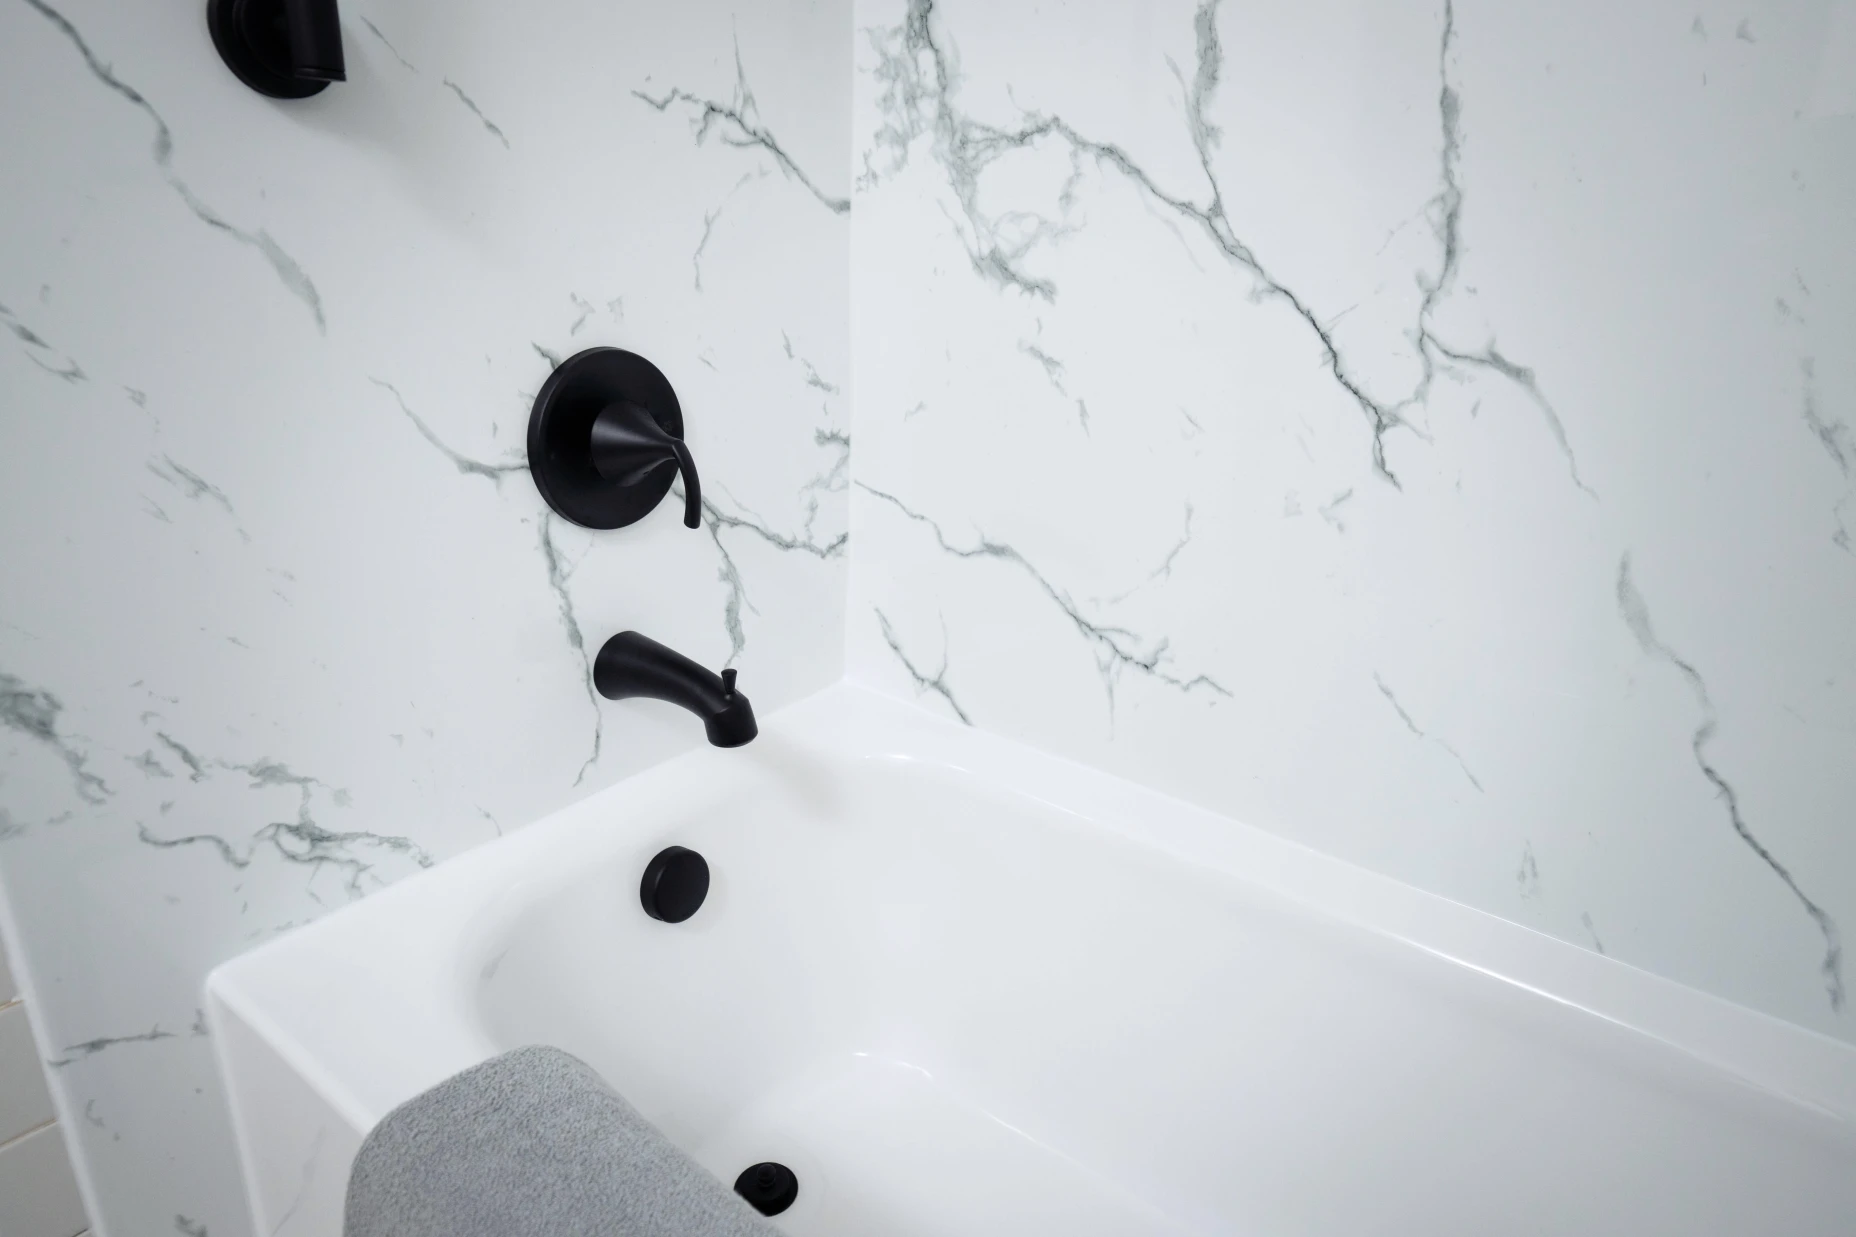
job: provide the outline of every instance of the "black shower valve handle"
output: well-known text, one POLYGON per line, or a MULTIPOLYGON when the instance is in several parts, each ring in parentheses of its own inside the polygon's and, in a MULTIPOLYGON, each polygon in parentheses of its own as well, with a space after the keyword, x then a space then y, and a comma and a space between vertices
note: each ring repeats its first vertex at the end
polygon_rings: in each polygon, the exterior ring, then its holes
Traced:
POLYGON ((702 502, 699 480, 691 453, 682 439, 673 439, 671 443, 684 484, 686 509, 684 519, 687 528, 696 529, 700 527, 702 502))
POLYGON ((590 347, 558 363, 534 399, 527 441, 530 472, 541 495, 555 513, 582 527, 605 530, 623 528, 647 516, 682 481, 685 524, 693 530, 702 527, 704 508, 698 471, 686 439, 681 405, 667 376, 644 357, 615 347, 590 347))
POLYGON ((668 432, 646 408, 622 398, 607 405, 594 420, 589 434, 593 466, 605 480, 628 486, 637 484, 661 468, 675 466, 683 481, 686 510, 683 522, 691 529, 699 528, 702 504, 700 482, 693 458, 684 440, 668 432))

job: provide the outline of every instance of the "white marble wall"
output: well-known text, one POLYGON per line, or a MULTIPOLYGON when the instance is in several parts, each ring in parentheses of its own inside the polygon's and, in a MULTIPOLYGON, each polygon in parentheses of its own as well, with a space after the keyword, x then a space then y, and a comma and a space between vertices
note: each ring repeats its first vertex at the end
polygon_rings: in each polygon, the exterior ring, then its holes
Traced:
POLYGON ((98 1220, 113 1234, 245 1232, 225 1118, 196 1009, 203 972, 229 954, 700 740, 685 718, 590 698, 586 658, 608 632, 633 625, 741 676, 763 710, 850 671, 928 706, 1165 788, 1501 915, 1843 1038, 1856 1038, 1838 926, 1856 931, 1856 45, 1852 0, 1686 4, 1281 2, 718 4, 349 2, 349 82, 300 105, 259 100, 217 64, 196 1, 0 0, 0 803, 0 883, 98 1220), (553 358, 597 342, 643 351, 677 382, 712 506, 698 534, 667 508, 633 530, 592 536, 547 516, 520 466, 526 406, 553 358), (849 379, 858 391, 856 484, 849 485, 849 379), (858 540, 848 619, 840 612, 851 520, 858 540))
POLYGON ((204 972, 255 942, 702 740, 699 726, 666 706, 593 700, 587 660, 607 634, 632 625, 712 664, 732 663, 764 711, 840 676, 846 533, 850 12, 845 4, 343 1, 349 81, 306 103, 276 104, 246 91, 214 57, 200 1, 0 0, 0 709, 0 868, 30 995, 51 1033, 55 1083, 102 1226, 113 1236, 247 1231, 224 1109, 198 1010, 204 972), (704 531, 684 530, 673 502, 630 530, 591 535, 547 514, 521 464, 528 405, 554 358, 593 344, 624 345, 658 361, 679 389, 710 506, 704 531))
POLYGON ((1856 933, 1856 8, 1830 0, 1612 4, 1448 0, 1157 3, 858 0, 853 357, 858 406, 850 670, 956 717, 1125 774, 1499 915, 1830 1034, 1856 1040, 1841 933, 1856 933))

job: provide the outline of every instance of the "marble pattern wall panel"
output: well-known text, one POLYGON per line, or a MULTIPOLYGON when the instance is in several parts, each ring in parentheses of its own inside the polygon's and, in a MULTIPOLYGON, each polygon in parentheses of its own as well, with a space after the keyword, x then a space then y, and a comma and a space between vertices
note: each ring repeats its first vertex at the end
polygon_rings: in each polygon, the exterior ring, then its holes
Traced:
POLYGON ((858 6, 853 366, 858 395, 849 652, 852 673, 950 715, 1122 773, 1496 914, 1836 1036, 1856 1039, 1843 934, 1856 930, 1856 144, 1856 5, 1828 0, 1613 4, 1459 0, 1101 3, 862 0, 858 6))
POLYGON ((198 0, 122 5, 93 0, 0 0, 0 531, 0 868, 29 996, 44 1016, 53 1076, 102 1228, 115 1235, 247 1231, 231 1142, 200 1010, 200 980, 217 961, 701 741, 700 727, 670 707, 593 698, 588 659, 609 633, 634 626, 711 665, 738 665, 744 690, 768 710, 840 677, 846 545, 850 9, 830 3, 343 2, 348 81, 305 103, 277 104, 246 91, 215 58, 198 0), (679 389, 704 483, 706 526, 685 530, 675 501, 623 532, 588 534, 547 513, 523 468, 527 407, 557 358, 594 344, 626 346, 659 362, 679 389))

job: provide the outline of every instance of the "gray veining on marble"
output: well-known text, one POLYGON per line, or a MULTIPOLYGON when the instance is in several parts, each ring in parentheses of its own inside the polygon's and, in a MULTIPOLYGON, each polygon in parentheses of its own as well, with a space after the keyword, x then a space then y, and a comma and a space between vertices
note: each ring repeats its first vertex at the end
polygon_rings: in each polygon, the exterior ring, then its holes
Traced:
POLYGON ((53 375, 67 382, 85 382, 88 376, 74 359, 62 357, 41 337, 17 318, 7 306, 0 304, 0 324, 25 347, 25 355, 36 365, 53 375), (47 355, 58 359, 46 360, 47 355))
POLYGON ((1183 526, 1179 539, 1152 570, 1141 580, 1129 588, 1101 600, 1110 605, 1115 605, 1127 601, 1140 591, 1171 578, 1177 561, 1192 542, 1193 506, 1188 502, 1183 507, 1183 526))
POLYGON ((849 199, 828 194, 793 160, 761 118, 737 44, 734 58, 736 73, 732 97, 726 102, 704 98, 681 88, 673 88, 656 97, 643 90, 633 90, 633 95, 660 113, 667 112, 672 105, 693 108, 696 113, 692 126, 696 144, 701 145, 714 132, 724 144, 743 149, 761 149, 771 156, 784 174, 802 185, 822 204, 836 214, 847 214, 852 207, 849 199))
POLYGON ((46 1063, 54 1068, 60 1068, 118 1046, 128 1044, 148 1043, 177 1038, 177 1032, 164 1030, 157 1025, 146 1032, 116 1037, 103 1037, 68 1046, 65 1050, 66 1056, 50 1060, 46 1063))
POLYGON ((149 830, 146 825, 138 823, 138 838, 143 844, 159 849, 172 849, 197 845, 207 846, 224 862, 231 867, 240 869, 250 866, 253 857, 250 853, 240 854, 228 840, 216 834, 194 834, 171 837, 160 837, 149 830))
POLYGON ((389 393, 402 413, 428 443, 449 459, 461 474, 483 476, 490 480, 500 489, 503 479, 513 473, 526 473, 528 467, 526 459, 494 464, 488 463, 465 456, 441 439, 422 418, 412 411, 397 388, 383 380, 370 376, 369 381, 389 393))
POLYGON ((402 67, 408 71, 418 73, 416 67, 400 53, 394 45, 373 21, 362 14, 359 18, 362 24, 402 67))
MULTIPOLYGON (((1028 262, 1039 248, 1052 246, 1072 229, 1068 222, 1021 209, 988 213, 981 201, 986 175, 1002 157, 1051 140, 1127 178, 1153 202, 1199 228, 1251 283, 1253 297, 1280 303, 1306 327, 1330 376, 1367 419, 1374 471, 1396 488, 1401 484, 1387 457, 1386 436, 1399 428, 1427 437, 1408 417, 1427 402, 1439 362, 1488 370, 1526 390, 1553 433, 1575 485, 1596 497, 1581 478, 1564 424, 1542 394, 1533 370, 1502 355, 1492 339, 1478 349, 1445 344, 1434 322, 1436 310, 1456 285, 1464 195, 1458 180, 1461 99, 1449 76, 1456 22, 1453 3, 1444 3, 1439 35, 1441 185, 1427 207, 1439 247, 1437 273, 1415 272, 1422 294, 1410 335, 1421 371, 1410 393, 1395 397, 1375 395, 1347 360, 1330 323, 1307 299, 1276 274, 1239 234, 1226 208, 1226 192, 1214 163, 1223 130, 1208 118, 1224 72, 1225 53, 1217 31, 1221 0, 1205 0, 1193 16, 1197 60, 1185 98, 1184 121, 1205 182, 1201 200, 1166 187, 1121 146, 1089 136, 1059 116, 1027 110, 1020 125, 1005 129, 966 114, 957 102, 962 85, 955 59, 938 39, 936 0, 910 0, 903 22, 893 29, 867 32, 879 59, 872 74, 881 87, 877 105, 886 118, 865 161, 860 188, 873 188, 905 164, 914 141, 927 135, 965 216, 963 239, 975 274, 996 285, 1054 304, 1058 290, 1053 279, 1031 273, 1028 262)), ((1056 381, 1063 368, 1046 354, 1024 345, 1056 381)), ((1070 210, 1068 186, 1057 204, 1060 217, 1070 210)), ((1079 401, 1082 425, 1088 427, 1086 407, 1079 401)))
POLYGON ((558 602, 560 623, 570 647, 580 660, 588 701, 593 710, 593 731, 591 748, 573 783, 578 786, 598 762, 604 739, 604 717, 594 683, 592 655, 588 650, 567 585, 572 569, 566 565, 552 535, 556 517, 550 513, 539 518, 540 546, 546 563, 548 583, 558 602))
POLYGON ((63 707, 59 699, 48 691, 34 688, 12 675, 0 672, 0 724, 51 748, 68 767, 74 788, 81 799, 92 804, 104 803, 113 792, 104 780, 89 769, 89 758, 60 731, 58 720, 63 707))
POLYGON ((945 622, 942 623, 943 653, 939 669, 930 674, 919 668, 904 649, 889 620, 879 609, 875 613, 885 643, 894 653, 920 692, 928 692, 938 696, 964 725, 973 726, 972 720, 957 701, 948 682, 949 667, 947 658, 945 622))
POLYGON ((326 336, 327 330, 320 293, 300 265, 266 230, 249 231, 233 224, 201 199, 173 170, 174 141, 169 125, 141 93, 118 77, 109 65, 100 60, 75 25, 58 10, 41 0, 20 0, 52 24, 67 39, 99 82, 143 113, 155 127, 151 150, 152 158, 161 175, 199 221, 245 245, 256 248, 270 264, 282 285, 309 308, 320 332, 326 336))
POLYGON ((1840 985, 1835 927, 1856 911, 1843 835, 1856 800, 1856 574, 1847 570, 1856 488, 1856 374, 1843 355, 1856 276, 1831 222, 1856 210, 1856 154, 1817 99, 1825 5, 1518 9, 1481 0, 1281 7, 1170 0, 1132 14, 1104 5, 862 0, 857 16, 855 437, 852 674, 933 707, 934 631, 944 623, 969 717, 1614 957, 1848 1039, 1856 1035, 1840 985), (1687 664, 1709 668, 1704 696, 1619 620, 1618 565, 1628 550, 1687 664), (1123 672, 1106 704, 1098 691, 1109 646, 1228 695, 1123 672), (1719 37, 1748 20, 1757 42, 1719 37))
POLYGON ((1698 769, 1714 790, 1736 835, 1790 891, 1823 938, 1824 954, 1821 966, 1826 991, 1832 1010, 1841 1011, 1846 1000, 1840 932, 1835 920, 1803 890, 1791 871, 1755 835, 1743 813, 1738 794, 1710 756, 1709 747, 1719 730, 1719 717, 1701 672, 1656 636, 1645 601, 1633 582, 1629 554, 1619 561, 1616 590, 1620 614, 1643 652, 1677 669, 1692 691, 1701 716, 1689 743, 1698 769))
POLYGON ((1540 875, 1537 861, 1530 843, 1525 843, 1515 877, 1519 895, 1522 899, 1531 899, 1539 896, 1541 889, 1540 875))
POLYGON ((1094 648, 1103 685, 1112 706, 1118 674, 1126 669, 1189 694, 1201 688, 1228 698, 1232 693, 1209 675, 1201 672, 1186 677, 1167 669, 1170 642, 1165 638, 1147 639, 1124 627, 1101 623, 1086 616, 1069 594, 1054 584, 1015 548, 980 535, 970 547, 952 543, 938 522, 906 505, 902 500, 860 481, 857 487, 898 511, 908 520, 929 529, 942 552, 961 559, 987 559, 1011 564, 1024 572, 1094 648))
POLYGON ((157 731, 153 737, 168 749, 187 767, 191 781, 199 782, 207 776, 204 764, 191 750, 165 733, 157 731))
POLYGON ((14 549, 0 565, 0 868, 63 1066, 71 1122, 112 1232, 171 1215, 175 1232, 238 1237, 245 1225, 208 1042, 186 1033, 204 971, 230 954, 701 741, 591 690, 588 641, 633 626, 708 664, 737 666, 763 709, 849 673, 955 720, 996 727, 1635 965, 1850 1039, 1836 926, 1856 913, 1844 837, 1856 797, 1855 407, 1849 258, 1833 223, 1856 213, 1856 153, 1817 102, 1826 4, 1501 6, 1489 0, 1277 6, 869 0, 843 6, 464 5, 438 26, 351 12, 354 80, 298 108, 265 104, 216 68, 200 28, 86 0, 0 4, 0 81, 34 103, 0 170, 11 266, 0 280, 1 505, 14 549), (649 355, 676 383, 706 487, 701 533, 682 528, 675 502, 621 533, 593 535, 552 518, 521 473, 523 420, 548 365, 599 344, 649 355), (146 1146, 186 1149, 150 1172, 146 1146))
POLYGON ((480 123, 485 131, 502 144, 505 149, 510 149, 509 139, 502 129, 488 117, 484 113, 479 105, 459 85, 447 78, 442 81, 443 87, 452 93, 456 98, 480 123))
POLYGON ((822 390, 826 395, 836 395, 840 392, 838 386, 825 380, 810 360, 798 355, 790 338, 784 330, 781 335, 783 349, 788 359, 794 360, 803 367, 806 385, 822 390))
POLYGON ((1856 434, 1847 422, 1828 415, 1820 408, 1814 359, 1806 358, 1800 363, 1804 383, 1803 416, 1807 426, 1838 470, 1846 485, 1845 491, 1831 509, 1836 526, 1831 541, 1844 551, 1856 556, 1848 524, 1851 507, 1856 504, 1856 434))
POLYGON ((193 500, 206 498, 217 504, 229 515, 237 515, 230 500, 219 488, 177 462, 171 456, 163 455, 159 463, 151 461, 147 466, 149 472, 181 491, 186 498, 193 500))
POLYGON ((1582 912, 1581 921, 1592 943, 1594 950, 1601 955, 1607 953, 1598 933, 1589 912, 1582 912))
POLYGON ((522 11, 468 2, 434 26, 381 7, 349 13, 350 81, 289 106, 259 99, 218 65, 203 25, 80 0, 0 2, 0 79, 33 119, 9 130, 1 193, 0 406, 7 409, 0 514, 15 549, 0 568, 0 878, 61 1067, 54 1078, 71 1120, 101 1226, 238 1237, 248 1226, 210 1042, 193 1034, 202 977, 224 958, 701 742, 701 733, 596 697, 588 657, 604 634, 635 626, 708 664, 731 659, 767 711, 841 674, 849 494, 847 287, 848 216, 831 205, 850 175, 820 153, 843 151, 848 117, 849 9, 793 3, 742 12, 706 2, 656 10, 565 0, 522 11), (521 435, 546 369, 591 346, 622 346, 653 359, 675 383, 712 498, 708 536, 683 529, 671 504, 624 531, 593 534, 552 517, 527 477, 521 435), (630 93, 663 81, 726 108, 703 123, 700 103, 667 101, 664 120, 630 93), (709 216, 745 175, 700 253, 701 293, 690 260, 709 216), (734 589, 742 599, 733 636, 721 621, 734 589))
POLYGON ((702 234, 691 257, 694 290, 702 292, 701 258, 714 233, 715 226, 728 202, 741 190, 766 174, 762 171, 745 173, 714 208, 704 213, 702 234))
MULTIPOLYGON (((1455 762, 1470 785, 1479 793, 1484 793, 1484 788, 1455 748, 1443 739, 1428 733, 1420 727, 1384 680, 1375 674, 1374 681, 1380 693, 1389 704, 1400 721, 1414 737, 1434 744, 1447 753, 1455 762)), ((1531 851, 1528 863, 1532 865, 1531 851)))
MULTIPOLYGON (((250 789, 287 788, 298 796, 294 821, 271 821, 251 831, 242 851, 234 842, 216 832, 163 836, 138 820, 137 837, 141 843, 162 851, 202 845, 233 869, 250 868, 259 847, 263 846, 284 862, 309 868, 312 878, 327 866, 343 874, 346 891, 352 898, 365 892, 363 878, 373 873, 377 863, 363 856, 370 851, 408 860, 420 867, 431 867, 434 858, 410 838, 362 830, 332 831, 317 822, 317 795, 322 795, 335 808, 348 808, 352 797, 343 788, 332 788, 316 777, 300 774, 280 762, 264 759, 243 763, 214 761, 215 770, 242 775, 250 789)), ((185 762, 195 783, 211 777, 204 763, 187 748, 159 733, 157 737, 185 762)))

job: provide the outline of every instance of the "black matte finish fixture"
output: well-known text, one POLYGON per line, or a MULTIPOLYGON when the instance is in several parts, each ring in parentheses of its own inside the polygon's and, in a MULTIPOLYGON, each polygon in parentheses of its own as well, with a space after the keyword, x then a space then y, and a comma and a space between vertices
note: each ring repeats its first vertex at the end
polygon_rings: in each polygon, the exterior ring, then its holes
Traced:
POLYGON ((602 347, 585 350, 563 361, 544 384, 533 406, 528 433, 529 467, 538 489, 553 510, 576 524, 595 529, 614 529, 634 523, 655 508, 681 473, 685 500, 684 524, 693 529, 701 526, 701 490, 695 464, 683 439, 683 417, 675 392, 661 371, 645 358, 616 348, 602 347))
POLYGON ((693 916, 705 901, 710 886, 710 875, 707 863, 701 854, 688 848, 673 845, 659 852, 648 864, 642 878, 640 895, 643 908, 652 918, 669 923, 680 923, 693 916))
POLYGON ((240 80, 257 92, 279 99, 302 99, 320 92, 332 81, 346 80, 337 0, 207 0, 208 29, 220 57, 240 80))
POLYGON ((593 665, 594 686, 602 696, 613 700, 641 697, 665 701, 683 707, 703 719, 708 740, 713 745, 726 748, 742 746, 757 737, 757 724, 748 698, 735 690, 736 671, 731 668, 716 674, 671 649, 637 632, 627 631, 611 637, 599 650, 593 665))
POLYGON ((797 1197, 798 1183, 796 1175, 784 1165, 770 1161, 754 1165, 743 1171, 735 1182, 734 1189, 763 1215, 770 1216, 780 1214, 789 1208, 797 1197))

